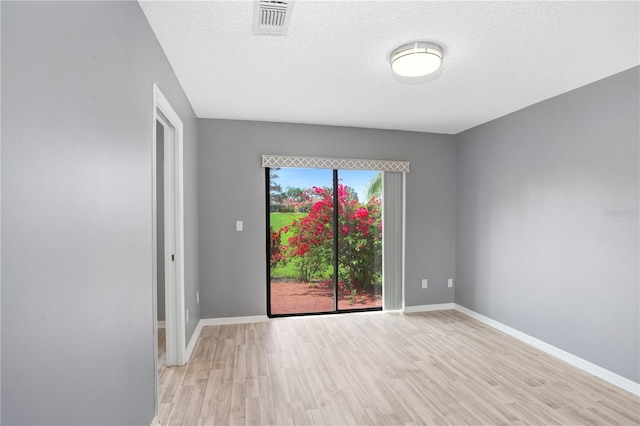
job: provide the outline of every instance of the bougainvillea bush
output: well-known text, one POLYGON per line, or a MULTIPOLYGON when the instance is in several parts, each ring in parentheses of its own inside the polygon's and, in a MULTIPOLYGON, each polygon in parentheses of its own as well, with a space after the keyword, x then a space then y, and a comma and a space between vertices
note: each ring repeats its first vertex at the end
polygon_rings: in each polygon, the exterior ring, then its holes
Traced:
MULTIPOLYGON (((296 279, 307 282, 313 279, 327 280, 333 278, 333 202, 333 191, 329 188, 313 187, 300 194, 295 201, 297 210, 309 213, 276 231, 271 230, 271 267, 294 261, 298 264, 296 279), (293 236, 285 239, 282 235, 293 232, 293 236)), ((369 291, 375 286, 381 284, 382 241, 381 202, 380 197, 373 197, 365 203, 360 203, 351 187, 338 184, 338 285, 340 290, 347 293, 355 294, 354 290, 361 289, 369 291)))

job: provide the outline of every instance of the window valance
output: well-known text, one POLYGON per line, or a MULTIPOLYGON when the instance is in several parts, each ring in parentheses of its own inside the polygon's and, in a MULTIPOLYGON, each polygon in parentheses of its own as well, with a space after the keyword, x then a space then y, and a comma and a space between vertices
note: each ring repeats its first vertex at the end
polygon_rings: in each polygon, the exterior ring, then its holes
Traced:
POLYGON ((358 159, 331 158, 319 157, 293 156, 271 155, 262 155, 262 167, 276 168, 281 167, 316 168, 331 169, 354 170, 371 170, 389 172, 409 172, 409 161, 380 160, 358 159))

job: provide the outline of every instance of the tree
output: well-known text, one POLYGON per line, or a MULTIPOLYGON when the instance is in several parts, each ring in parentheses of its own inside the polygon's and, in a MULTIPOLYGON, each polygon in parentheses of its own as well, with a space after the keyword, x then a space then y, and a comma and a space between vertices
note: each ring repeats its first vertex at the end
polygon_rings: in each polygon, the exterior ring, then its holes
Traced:
POLYGON ((349 200, 357 202, 359 201, 357 192, 354 188, 347 186, 343 186, 344 191, 347 193, 348 194, 346 194, 349 199, 349 200))
POLYGON ((279 176, 277 172, 281 168, 269 168, 269 182, 270 198, 271 204, 279 204, 282 202, 283 196, 282 192, 282 188, 276 181, 279 176))
POLYGON ((289 199, 295 200, 296 199, 302 194, 303 194, 305 190, 301 188, 297 187, 293 187, 287 186, 284 192, 284 196, 289 199))
POLYGON ((365 189, 365 195, 367 199, 376 198, 380 198, 382 195, 382 179, 383 175, 380 171, 376 176, 374 176, 365 189))
MULTIPOLYGON (((355 289, 368 287, 381 283, 381 261, 382 245, 381 202, 379 198, 372 198, 365 204, 359 202, 352 188, 339 183, 338 188, 338 276, 338 289, 355 295, 355 289)), ((332 274, 334 230, 333 223, 333 191, 329 188, 314 187, 305 191, 299 198, 308 214, 290 225, 284 232, 293 230, 294 236, 289 238, 287 244, 280 247, 276 259, 272 259, 272 265, 296 258, 300 259, 300 270, 299 279, 306 281, 327 273, 332 274)))

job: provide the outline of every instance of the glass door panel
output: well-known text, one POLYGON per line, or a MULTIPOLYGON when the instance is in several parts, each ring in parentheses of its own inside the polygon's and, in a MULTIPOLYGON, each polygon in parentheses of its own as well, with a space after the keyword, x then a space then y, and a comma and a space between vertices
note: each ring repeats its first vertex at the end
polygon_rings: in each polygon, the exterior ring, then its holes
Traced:
POLYGON ((382 308, 382 172, 355 170, 340 170, 338 188, 338 310, 355 310, 382 308))
POLYGON ((336 311, 334 280, 333 170, 323 169, 282 168, 269 170, 269 301, 269 315, 285 315, 336 311))

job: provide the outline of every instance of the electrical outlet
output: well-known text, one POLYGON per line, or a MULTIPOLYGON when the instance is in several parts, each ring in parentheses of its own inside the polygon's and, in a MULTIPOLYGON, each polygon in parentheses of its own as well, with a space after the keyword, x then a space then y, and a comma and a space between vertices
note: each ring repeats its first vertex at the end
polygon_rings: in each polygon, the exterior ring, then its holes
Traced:
POLYGON ((243 231, 243 221, 236 221, 236 231, 241 232, 239 231, 243 231))
POLYGON ((453 287, 453 279, 449 278, 451 279, 448 279, 448 287, 451 288, 453 287))
POLYGON ((422 287, 423 289, 427 289, 428 287, 428 279, 422 279, 422 287))
POLYGON ((186 323, 190 322, 189 321, 189 309, 186 309, 186 323))
POLYGON ((196 292, 196 301, 198 305, 199 303, 199 292, 200 291, 196 292))

